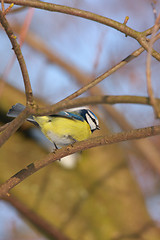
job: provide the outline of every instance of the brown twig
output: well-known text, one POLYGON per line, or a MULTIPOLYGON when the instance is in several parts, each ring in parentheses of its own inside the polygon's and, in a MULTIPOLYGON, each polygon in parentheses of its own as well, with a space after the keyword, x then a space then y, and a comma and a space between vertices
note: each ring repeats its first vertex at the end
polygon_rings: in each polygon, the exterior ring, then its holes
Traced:
POLYGON ((80 142, 73 144, 75 145, 70 145, 66 147, 56 150, 56 152, 48 154, 48 155, 45 159, 41 160, 37 160, 18 172, 4 183, 0 187, 0 196, 1 198, 7 195, 7 194, 10 190, 29 176, 36 172, 40 169, 57 160, 74 153, 80 151, 94 147, 116 143, 124 141, 131 140, 139 139, 148 137, 158 135, 160 134, 160 126, 152 126, 150 127, 149 127, 138 129, 117 133, 110 135, 93 138, 80 142))
POLYGON ((5 11, 4 4, 4 0, 1 1, 2 10, 3 14, 5 11))
POLYGON ((5 10, 4 4, 4 0, 1 1, 2 11, 3 15, 6 15, 11 9, 14 5, 14 3, 11 3, 9 7, 6 9, 5 10))
POLYGON ((5 11, 4 4, 4 0, 1 0, 1 4, 3 15, 5 11))
POLYGON ((126 25, 129 19, 129 16, 126 16, 124 20, 123 24, 126 25))
MULTIPOLYGON (((59 111, 64 110, 68 108, 72 108, 84 106, 88 105, 107 104, 123 104, 121 103, 130 104, 136 104, 151 105, 150 99, 147 97, 138 96, 124 95, 113 96, 109 95, 105 95, 103 96, 91 96, 82 98, 74 99, 64 103, 63 105, 58 105, 56 104, 52 106, 47 106, 37 109, 31 109, 30 112, 33 115, 49 115, 59 111)), ((160 99, 156 98, 156 100, 159 104, 160 103, 160 99)))
POLYGON ((157 12, 155 6, 156 2, 154 1, 152 2, 151 3, 151 4, 153 11, 155 22, 157 18, 157 12))
POLYGON ((25 6, 21 6, 23 7, 18 7, 14 9, 12 9, 9 13, 9 14, 13 14, 18 13, 22 11, 27 9, 27 7, 25 6))
POLYGON ((11 3, 10 5, 4 12, 2 11, 4 15, 8 14, 14 5, 14 3, 11 3))
POLYGON ((157 31, 158 31, 159 28, 160 14, 156 20, 155 25, 153 29, 153 30, 149 44, 148 54, 147 55, 146 66, 146 70, 147 86, 148 94, 150 98, 151 103, 154 109, 155 115, 156 117, 160 118, 160 112, 158 106, 158 105, 154 96, 154 93, 152 88, 151 77, 151 59, 152 47, 155 41, 155 36, 157 31))
POLYGON ((0 11, 0 21, 8 36, 10 40, 14 51, 18 60, 21 70, 23 77, 25 87, 26 99, 27 105, 33 105, 33 97, 32 90, 28 73, 26 65, 20 48, 19 44, 18 44, 15 36, 5 16, 4 16, 2 11, 0 11))

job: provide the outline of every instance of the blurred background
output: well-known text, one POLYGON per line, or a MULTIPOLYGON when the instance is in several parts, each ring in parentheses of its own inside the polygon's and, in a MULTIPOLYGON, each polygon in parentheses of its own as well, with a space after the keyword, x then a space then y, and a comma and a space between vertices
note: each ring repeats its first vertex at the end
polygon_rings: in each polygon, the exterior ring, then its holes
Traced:
MULTIPOLYGON (((48 237, 52 239, 63 239, 62 236, 53 238, 53 235, 43 228, 46 225, 71 239, 82 239, 87 240, 102 239, 145 239, 160 239, 159 225, 160 221, 160 163, 159 136, 151 138, 94 148, 66 158, 59 162, 54 163, 34 174, 13 189, 9 198, 0 201, 0 240, 23 239, 44 239, 48 237)), ((20 42, 22 42, 22 50, 27 66, 34 94, 40 105, 46 103, 52 104, 57 102, 71 94, 89 81, 99 76, 122 60, 141 46, 137 41, 111 28, 89 20, 59 13, 14 6, 7 18, 20 42)), ((103 0, 93 1, 89 0, 63 1, 48 1, 48 2, 77 8, 95 13, 123 23, 126 16, 129 16, 128 26, 138 31, 144 31, 154 25, 155 15, 160 13, 160 1, 142 0, 120 0, 103 0)), ((38 159, 43 159, 54 146, 33 126, 29 123, 25 123, 5 144, 0 151, 0 183, 2 183, 22 168, 38 159)), ((10 42, 4 31, 0 26, 0 121, 1 125, 11 120, 5 116, 11 106, 18 102, 25 104, 24 85, 18 62, 14 57, 10 42)), ((155 118, 153 110, 150 106, 131 104, 114 104, 116 105, 89 106, 98 116, 100 120, 101 131, 92 136, 102 135, 129 129, 145 127, 160 124, 155 118)), ((101 82, 95 87, 83 95, 126 95, 147 96, 146 75, 146 51, 101 82)), ((160 83, 159 79, 160 73, 159 62, 152 57, 151 69, 153 85, 155 96, 159 97, 160 83)), ((160 51, 159 40, 154 44, 155 50, 160 51)))

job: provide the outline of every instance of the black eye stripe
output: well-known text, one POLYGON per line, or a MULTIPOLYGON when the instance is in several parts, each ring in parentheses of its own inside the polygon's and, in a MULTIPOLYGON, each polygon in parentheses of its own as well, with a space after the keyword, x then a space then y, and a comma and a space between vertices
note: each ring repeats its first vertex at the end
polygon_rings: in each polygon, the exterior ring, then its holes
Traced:
MULTIPOLYGON (((88 115, 95 124, 97 127, 97 124, 96 119, 91 116, 89 112, 87 112, 86 115, 88 114, 88 115)), ((87 120, 87 119, 86 118, 86 120, 87 120)))
POLYGON ((94 123, 97 125, 96 119, 91 116, 89 112, 88 113, 88 114, 94 123))

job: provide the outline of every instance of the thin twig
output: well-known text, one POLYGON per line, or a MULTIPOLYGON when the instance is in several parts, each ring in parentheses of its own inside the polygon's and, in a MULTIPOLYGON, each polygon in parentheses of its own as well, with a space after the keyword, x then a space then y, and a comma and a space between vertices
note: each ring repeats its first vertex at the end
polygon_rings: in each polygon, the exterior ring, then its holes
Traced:
POLYGON ((1 0, 1 4, 3 15, 5 11, 4 3, 4 0, 1 0))
POLYGON ((74 145, 70 145, 66 147, 56 150, 56 152, 48 154, 48 156, 44 159, 35 161, 18 172, 4 183, 0 187, 0 198, 1 198, 7 195, 10 190, 21 182, 28 177, 39 170, 40 169, 57 160, 74 153, 77 152, 87 149, 99 146, 112 144, 124 141, 131 140, 139 139, 148 137, 158 135, 160 134, 160 125, 156 126, 154 126, 138 129, 126 131, 118 133, 115 133, 111 135, 97 137, 95 138, 91 138, 87 140, 80 142, 75 143, 74 145))
POLYGON ((13 14, 18 13, 27 9, 27 7, 25 6, 21 6, 23 7, 18 7, 14 9, 12 9, 9 13, 9 14, 13 14))
POLYGON ((155 1, 153 2, 151 2, 151 4, 153 11, 155 22, 157 18, 157 11, 155 7, 155 3, 156 5, 155 1))
POLYGON ((158 106, 157 102, 156 104, 156 98, 155 100, 154 93, 152 88, 151 77, 151 59, 152 47, 155 41, 155 36, 157 31, 158 31, 159 28, 160 14, 156 20, 155 25, 153 29, 153 30, 149 44, 149 47, 147 55, 146 66, 146 70, 147 86, 148 94, 150 98, 151 103, 154 109, 155 115, 156 117, 160 118, 160 112, 158 106))
POLYGON ((8 14, 14 5, 14 3, 11 3, 9 7, 7 9, 6 8, 4 12, 2 11, 4 15, 8 14))

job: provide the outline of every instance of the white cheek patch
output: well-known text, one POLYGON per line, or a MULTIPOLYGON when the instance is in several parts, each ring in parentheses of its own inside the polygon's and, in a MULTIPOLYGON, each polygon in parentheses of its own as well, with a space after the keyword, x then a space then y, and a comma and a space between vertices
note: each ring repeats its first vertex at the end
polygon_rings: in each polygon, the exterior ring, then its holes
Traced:
POLYGON ((95 115, 90 111, 88 109, 88 113, 91 117, 91 118, 95 119, 95 115))
POLYGON ((99 125, 99 122, 97 118, 94 113, 93 114, 90 110, 88 113, 90 117, 91 116, 92 119, 96 126, 95 130, 99 125))
POLYGON ((99 126, 99 122, 96 116, 90 111, 87 113, 91 116, 92 120, 93 118, 96 124, 96 126, 99 126))
POLYGON ((91 117, 90 118, 89 114, 86 114, 86 119, 88 123, 90 126, 91 130, 92 130, 96 129, 96 125, 93 121, 91 117))

